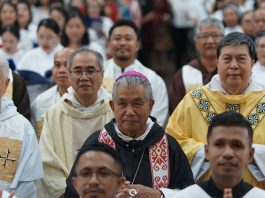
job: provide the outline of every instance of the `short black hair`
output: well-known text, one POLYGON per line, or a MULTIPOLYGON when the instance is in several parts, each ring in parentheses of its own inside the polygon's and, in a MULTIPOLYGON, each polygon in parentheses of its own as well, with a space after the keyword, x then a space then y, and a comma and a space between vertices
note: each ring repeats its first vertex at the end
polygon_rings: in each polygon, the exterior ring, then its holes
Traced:
POLYGON ((20 40, 20 36, 19 29, 16 25, 6 25, 2 27, 1 30, 1 37, 5 32, 9 32, 13 35, 19 40, 20 40))
POLYGON ((255 45, 253 41, 250 37, 245 35, 245 34, 238 32, 232 32, 228 34, 223 38, 221 39, 217 45, 217 55, 218 59, 221 53, 221 49, 226 46, 232 46, 247 45, 249 52, 249 54, 253 62, 255 62, 256 58, 255 45))
POLYGON ((77 155, 75 162, 75 170, 81 156, 85 153, 91 151, 96 151, 103 152, 111 156, 114 160, 118 166, 121 174, 122 170, 122 159, 119 153, 111 147, 109 145, 102 143, 98 142, 93 144, 85 145, 80 149, 77 155))
POLYGON ((140 34, 139 29, 135 23, 131 20, 125 19, 119 19, 121 20, 117 20, 110 29, 109 32, 109 38, 108 38, 109 40, 111 36, 114 29, 118 27, 125 26, 131 27, 134 31, 137 37, 137 40, 140 40, 140 34))
POLYGON ((249 143, 250 147, 253 141, 253 130, 250 123, 246 120, 242 114, 232 111, 228 111, 217 115, 213 117, 208 128, 207 136, 207 140, 208 142, 209 138, 211 135, 214 128, 219 126, 230 127, 241 127, 247 129, 248 133, 248 134, 249 143))
POLYGON ((51 18, 45 18, 47 19, 42 19, 39 23, 37 29, 37 33, 41 27, 45 27, 50 29, 51 30, 57 35, 61 34, 60 33, 60 29, 59 26, 55 20, 51 18))

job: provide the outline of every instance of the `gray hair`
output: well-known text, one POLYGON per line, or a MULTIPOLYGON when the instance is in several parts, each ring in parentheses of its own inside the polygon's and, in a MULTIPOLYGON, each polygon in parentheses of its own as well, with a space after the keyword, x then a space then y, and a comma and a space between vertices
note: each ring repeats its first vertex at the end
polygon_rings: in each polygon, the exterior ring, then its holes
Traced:
POLYGON ((196 27, 194 30, 194 39, 197 39, 200 32, 202 28, 204 28, 206 26, 213 26, 217 27, 222 35, 224 35, 224 26, 222 22, 215 18, 211 17, 206 17, 208 18, 203 19, 196 27))
POLYGON ((113 100, 115 100, 116 95, 118 87, 121 86, 125 86, 129 87, 134 86, 139 86, 141 85, 146 89, 147 93, 147 97, 149 100, 153 100, 153 96, 152 89, 150 82, 146 79, 138 76, 125 76, 121 78, 117 79, 113 86, 112 97, 113 100))
POLYGON ((251 38, 242 33, 238 32, 232 32, 228 34, 222 39, 220 41, 217 45, 217 57, 219 57, 221 53, 221 49, 226 46, 234 46, 245 45, 248 47, 249 55, 254 63, 256 58, 255 45, 251 38))
POLYGON ((240 18, 242 14, 240 10, 238 5, 233 3, 229 3, 225 5, 223 9, 223 14, 225 11, 225 10, 230 8, 231 9, 235 12, 238 17, 239 18, 240 18))
POLYGON ((7 57, 1 56, 0 57, 0 69, 3 74, 4 77, 7 81, 9 78, 9 64, 6 58, 7 57))
POLYGON ((97 58, 98 62, 99 65, 101 70, 103 71, 104 67, 103 69, 103 56, 98 52, 94 50, 90 49, 87 47, 81 47, 81 48, 74 50, 69 56, 67 60, 67 66, 68 70, 70 70, 72 66, 73 58, 78 54, 84 52, 90 53, 94 54, 97 58))

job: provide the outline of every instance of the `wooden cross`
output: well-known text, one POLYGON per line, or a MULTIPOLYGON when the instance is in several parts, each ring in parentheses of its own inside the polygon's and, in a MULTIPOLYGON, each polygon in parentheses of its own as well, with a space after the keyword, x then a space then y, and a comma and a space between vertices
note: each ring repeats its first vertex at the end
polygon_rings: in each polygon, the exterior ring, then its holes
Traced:
POLYGON ((11 161, 12 162, 16 161, 16 159, 10 158, 9 157, 10 152, 11 153, 8 147, 7 155, 5 156, 1 156, 0 154, 0 160, 4 160, 4 161, 3 165, 5 169, 6 168, 7 162, 7 161, 11 161))

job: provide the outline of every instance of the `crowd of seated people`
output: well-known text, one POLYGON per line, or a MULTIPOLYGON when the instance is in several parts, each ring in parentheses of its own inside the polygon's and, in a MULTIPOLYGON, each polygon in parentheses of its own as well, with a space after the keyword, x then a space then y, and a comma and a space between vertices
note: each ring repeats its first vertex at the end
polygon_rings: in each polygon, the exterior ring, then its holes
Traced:
POLYGON ((89 197, 118 197, 122 198, 137 197, 153 198, 172 197, 263 197, 265 192, 265 137, 262 133, 265 129, 265 22, 265 0, 185 0, 144 0, 9 0, 0 2, 0 197, 36 198, 89 197))

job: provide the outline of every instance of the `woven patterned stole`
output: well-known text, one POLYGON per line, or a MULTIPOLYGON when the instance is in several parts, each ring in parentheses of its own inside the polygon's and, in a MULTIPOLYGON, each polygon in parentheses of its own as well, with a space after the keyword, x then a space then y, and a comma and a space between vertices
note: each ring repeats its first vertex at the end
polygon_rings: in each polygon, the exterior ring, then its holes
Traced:
POLYGON ((169 174, 170 170, 169 163, 169 153, 168 142, 166 134, 164 134, 164 136, 157 142, 149 148, 149 154, 151 169, 153 181, 153 188, 157 189, 161 188, 165 188, 168 187, 169 181, 169 174))
MULTIPOLYGON (((152 176, 152 178, 153 188, 157 189, 165 187, 167 187, 169 183, 169 174, 170 170, 169 163, 169 151, 168 142, 166 134, 164 134, 164 136, 157 142, 153 145, 149 147, 149 157, 152 176)), ((115 149, 116 147, 115 143, 112 138, 106 130, 105 128, 100 131, 100 133, 98 139, 98 141, 106 144, 110 146, 115 149)))
POLYGON ((108 145, 114 149, 116 149, 116 146, 112 138, 106 130, 104 127, 100 132, 98 139, 98 142, 101 142, 108 145))

